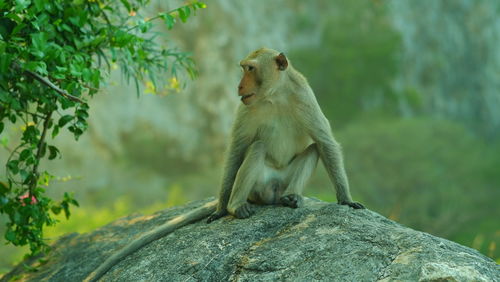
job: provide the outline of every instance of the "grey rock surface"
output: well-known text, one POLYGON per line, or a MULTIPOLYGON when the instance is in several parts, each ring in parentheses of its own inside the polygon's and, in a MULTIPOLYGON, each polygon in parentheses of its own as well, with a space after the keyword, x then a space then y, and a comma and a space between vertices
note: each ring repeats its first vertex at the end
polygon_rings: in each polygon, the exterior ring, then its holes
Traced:
MULTIPOLYGON (((295 209, 273 206, 258 207, 256 214, 250 218, 241 220, 228 216, 209 224, 202 221, 186 226, 148 245, 117 264, 103 277, 104 281, 357 281, 500 281, 500 266, 475 250, 456 243, 405 227, 369 210, 355 210, 348 207, 307 198, 304 208, 295 209)), ((81 281, 110 255, 136 237, 174 217, 205 203, 209 199, 162 211, 148 216, 135 215, 120 219, 91 233, 67 235, 56 242, 48 262, 36 272, 28 272, 20 265, 4 276, 2 280, 17 278, 22 280, 81 281)))

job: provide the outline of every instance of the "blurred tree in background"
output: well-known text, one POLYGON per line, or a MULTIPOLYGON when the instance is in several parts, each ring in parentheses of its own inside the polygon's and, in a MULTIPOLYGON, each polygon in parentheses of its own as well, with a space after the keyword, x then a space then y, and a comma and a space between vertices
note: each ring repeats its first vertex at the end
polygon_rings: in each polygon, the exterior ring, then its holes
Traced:
POLYGON ((349 122, 370 114, 381 115, 397 115, 397 101, 392 86, 393 81, 398 69, 398 51, 400 44, 399 34, 392 27, 387 7, 374 2, 350 1, 337 1, 327 7, 329 12, 333 16, 325 19, 325 27, 322 32, 322 44, 293 49, 292 59, 299 70, 306 73, 317 97, 320 101, 326 115, 331 117, 335 127, 342 126, 349 122))
POLYGON ((465 124, 478 133, 496 138, 500 136, 500 82, 498 78, 500 73, 500 53, 498 48, 500 39, 499 18, 500 2, 493 0, 476 1, 464 0, 449 0, 439 1, 426 0, 422 1, 392 1, 394 25, 402 36, 401 72, 396 79, 395 88, 402 94, 400 102, 405 115, 425 113, 427 115, 455 120, 465 124))
MULTIPOLYGON (((500 148, 498 116, 498 82, 500 50, 500 18, 494 16, 499 9, 500 2, 492 0, 422 1, 396 0, 311 1, 289 0, 263 1, 217 0, 196 17, 168 32, 169 39, 183 50, 192 50, 200 74, 197 80, 184 88, 153 89, 146 81, 139 88, 145 94, 136 100, 135 89, 124 84, 118 73, 112 73, 108 83, 92 101, 88 121, 88 133, 81 136, 77 151, 70 135, 62 131, 54 143, 65 156, 46 165, 56 176, 47 192, 51 197, 72 189, 82 206, 73 212, 73 218, 47 230, 50 237, 73 231, 85 232, 114 219, 137 211, 148 212, 217 194, 223 156, 235 108, 240 103, 236 91, 240 70, 238 62, 252 50, 265 46, 285 52, 296 68, 307 77, 344 148, 347 170, 354 197, 371 209, 410 227, 444 237, 475 248, 494 258, 499 259, 500 229, 497 219, 500 215, 500 148)), ((329 201, 335 201, 332 185, 321 166, 304 193, 329 201)), ((145 11, 151 16, 182 6, 182 1, 152 1, 145 11)), ((12 139, 20 134, 19 129, 6 127, 1 138, 12 139)), ((1 265, 6 270, 14 255, 1 265)), ((168 33, 166 27, 156 31, 168 33)))
POLYGON ((480 138, 474 135, 463 126, 447 120, 419 119, 409 119, 366 121, 362 124, 353 125, 341 132, 345 151, 349 158, 348 169, 352 185, 367 203, 371 203, 376 210, 394 220, 408 224, 419 230, 424 230, 432 234, 464 243, 471 243, 476 235, 483 230, 487 243, 483 251, 488 254, 489 243, 495 239, 494 231, 498 226, 498 206, 496 202, 500 196, 498 168, 500 164, 500 149, 489 146, 480 138))

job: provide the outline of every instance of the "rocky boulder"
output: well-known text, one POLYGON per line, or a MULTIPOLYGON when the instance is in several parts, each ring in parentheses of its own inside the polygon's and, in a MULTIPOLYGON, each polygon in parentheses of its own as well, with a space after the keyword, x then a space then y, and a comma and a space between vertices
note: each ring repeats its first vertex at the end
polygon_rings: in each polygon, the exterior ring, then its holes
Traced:
MULTIPOLYGON (((316 280, 327 281, 417 281, 500 281, 500 266, 475 250, 456 243, 405 227, 369 210, 355 210, 348 207, 306 198, 305 207, 297 209, 273 206, 259 207, 255 215, 248 219, 239 220, 229 216, 209 224, 203 220, 186 226, 142 248, 113 267, 101 280, 105 281, 312 281, 316 280)), ((30 272, 20 265, 1 279, 5 281, 15 278, 24 280, 81 281, 109 256, 135 238, 170 219, 209 201, 205 200, 169 209, 147 216, 135 215, 117 220, 91 233, 67 235, 58 240, 54 245, 48 261, 35 272, 30 272)), ((33 259, 24 263, 35 265, 37 260, 33 259)))

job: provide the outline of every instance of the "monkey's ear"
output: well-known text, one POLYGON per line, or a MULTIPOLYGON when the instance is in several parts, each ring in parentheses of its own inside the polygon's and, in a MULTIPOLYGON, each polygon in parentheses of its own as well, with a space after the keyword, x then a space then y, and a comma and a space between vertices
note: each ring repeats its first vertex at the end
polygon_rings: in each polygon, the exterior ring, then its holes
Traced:
POLYGON ((277 64, 279 70, 282 71, 286 70, 287 66, 288 66, 288 62, 286 56, 285 57, 284 53, 281 53, 275 57, 275 60, 277 64))

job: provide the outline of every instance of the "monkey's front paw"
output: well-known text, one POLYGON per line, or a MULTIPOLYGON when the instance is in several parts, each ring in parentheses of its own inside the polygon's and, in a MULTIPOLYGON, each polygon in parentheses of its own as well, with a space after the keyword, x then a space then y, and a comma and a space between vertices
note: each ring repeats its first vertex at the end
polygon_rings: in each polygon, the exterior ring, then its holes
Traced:
POLYGON ((254 214, 255 212, 254 208, 248 203, 244 203, 244 204, 237 208, 234 213, 234 216, 241 219, 247 218, 254 214))
POLYGON ((225 210, 221 210, 223 211, 217 211, 210 215, 207 220, 207 223, 211 223, 211 222, 216 220, 222 217, 223 217, 229 213, 225 210))
POLYGON ((280 202, 285 206, 287 206, 293 208, 297 208, 301 206, 302 206, 303 200, 302 196, 297 194, 290 194, 280 198, 280 202))
POLYGON ((339 202, 339 204, 343 205, 347 205, 355 209, 365 209, 365 208, 362 204, 355 202, 339 202))

